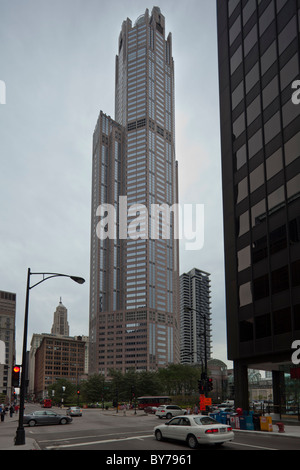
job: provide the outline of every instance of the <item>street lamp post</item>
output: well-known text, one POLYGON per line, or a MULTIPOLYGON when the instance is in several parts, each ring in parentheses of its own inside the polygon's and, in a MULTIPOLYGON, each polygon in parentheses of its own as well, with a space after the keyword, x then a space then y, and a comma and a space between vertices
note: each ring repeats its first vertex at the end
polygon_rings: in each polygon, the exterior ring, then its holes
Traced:
POLYGON ((207 345, 206 326, 206 316, 207 315, 203 314, 197 310, 189 307, 185 307, 184 310, 185 313, 190 313, 194 311, 202 317, 204 321, 204 349, 205 347, 204 356, 204 360, 205 380, 205 396, 207 396, 207 391, 208 393, 207 386, 207 374, 208 370, 207 365, 207 345))
POLYGON ((16 433, 15 441, 15 445, 25 445, 25 432, 23 424, 24 411, 25 389, 25 379, 27 363, 27 341, 28 323, 29 301, 29 294, 30 290, 45 281, 51 278, 56 277, 67 277, 80 284, 82 284, 86 281, 80 277, 57 273, 32 273, 28 267, 27 281, 26 298, 25 308, 24 323, 23 341, 22 362, 22 368, 20 388, 20 397, 19 418, 19 422, 18 427, 16 433), (33 275, 39 275, 44 277, 34 285, 30 286, 30 277, 33 275))

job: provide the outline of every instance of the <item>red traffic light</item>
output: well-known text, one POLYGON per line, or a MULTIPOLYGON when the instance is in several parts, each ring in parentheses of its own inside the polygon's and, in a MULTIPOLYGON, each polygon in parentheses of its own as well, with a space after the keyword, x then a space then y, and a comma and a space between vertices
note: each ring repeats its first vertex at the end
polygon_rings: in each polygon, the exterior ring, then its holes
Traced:
POLYGON ((21 367, 19 365, 15 365, 13 366, 12 375, 12 386, 15 387, 19 387, 20 379, 20 375, 21 367))

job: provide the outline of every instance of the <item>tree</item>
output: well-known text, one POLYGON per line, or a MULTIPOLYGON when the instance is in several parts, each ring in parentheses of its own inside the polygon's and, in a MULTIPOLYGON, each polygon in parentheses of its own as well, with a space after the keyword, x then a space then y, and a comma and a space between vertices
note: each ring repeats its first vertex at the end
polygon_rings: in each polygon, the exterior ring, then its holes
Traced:
POLYGON ((48 387, 48 392, 49 398, 53 397, 53 401, 57 403, 70 403, 74 401, 76 393, 76 385, 75 385, 66 379, 58 379, 56 382, 48 387), (52 392, 52 391, 54 391, 54 396, 52 392))
POLYGON ((197 382, 200 378, 202 369, 198 367, 188 365, 178 364, 170 364, 167 368, 159 369, 158 373, 159 379, 164 387, 164 392, 168 395, 188 395, 194 393, 198 388, 197 382))
POLYGON ((82 400, 89 402, 101 402, 102 398, 106 398, 107 393, 105 385, 105 378, 101 375, 96 374, 89 376, 87 380, 80 383, 80 389, 82 400))

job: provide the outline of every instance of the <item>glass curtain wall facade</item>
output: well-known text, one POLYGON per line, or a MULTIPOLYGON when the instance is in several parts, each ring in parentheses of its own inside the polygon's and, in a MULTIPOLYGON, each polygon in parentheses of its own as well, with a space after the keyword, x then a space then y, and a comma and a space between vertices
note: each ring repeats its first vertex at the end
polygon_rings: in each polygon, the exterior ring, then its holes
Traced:
POLYGON ((125 371, 132 367, 138 370, 154 370, 173 362, 179 362, 179 279, 178 240, 174 239, 175 221, 173 212, 169 212, 170 218, 165 219, 163 210, 178 202, 177 183, 177 163, 175 158, 174 85, 174 68, 171 33, 165 40, 165 19, 158 7, 154 7, 150 16, 148 10, 132 24, 130 18, 123 22, 119 39, 115 70, 115 121, 101 112, 94 134, 92 208, 90 318, 90 371, 99 372, 107 375, 110 368, 125 371), (113 205, 116 211, 115 229, 116 237, 100 240, 96 233, 99 219, 96 215, 98 206, 106 203, 113 205))
POLYGON ((245 366, 251 364, 258 368, 278 371, 291 365, 292 345, 293 340, 300 337, 300 172, 300 104, 293 103, 293 82, 299 78, 299 58, 300 2, 296 0, 218 0, 217 3, 222 163, 227 314, 228 357, 235 362, 236 395, 243 407, 247 406, 243 384, 246 380, 245 366))

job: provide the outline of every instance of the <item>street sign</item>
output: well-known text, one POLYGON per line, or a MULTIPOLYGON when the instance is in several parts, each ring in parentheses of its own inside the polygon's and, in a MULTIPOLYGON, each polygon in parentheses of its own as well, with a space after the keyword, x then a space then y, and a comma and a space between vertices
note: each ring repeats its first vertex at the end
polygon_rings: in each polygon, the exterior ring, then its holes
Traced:
POLYGON ((199 398, 200 408, 201 411, 204 411, 206 408, 206 406, 211 406, 212 404, 212 399, 207 397, 206 396, 201 394, 199 398))

